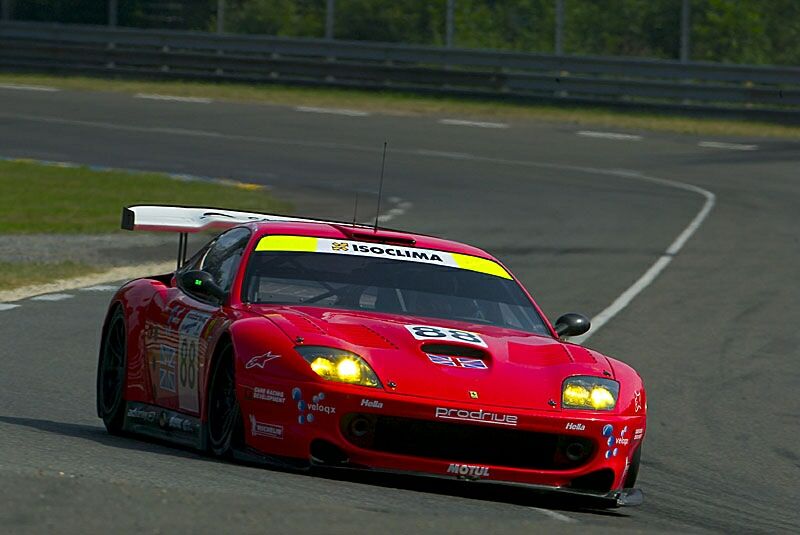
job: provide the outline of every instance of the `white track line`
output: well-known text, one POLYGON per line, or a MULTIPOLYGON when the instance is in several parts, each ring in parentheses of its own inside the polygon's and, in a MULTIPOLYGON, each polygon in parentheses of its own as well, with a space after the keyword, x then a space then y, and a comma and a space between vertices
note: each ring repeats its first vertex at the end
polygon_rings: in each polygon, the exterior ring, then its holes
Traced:
POLYGON ((47 301, 49 302, 65 300, 74 297, 72 294, 56 293, 51 294, 47 294, 36 296, 31 298, 31 300, 40 301, 47 301))
POLYGON ((501 129, 509 128, 510 125, 506 123, 474 121, 457 119, 441 119, 437 122, 444 125, 463 126, 486 128, 501 129))
POLYGON ((30 85, 15 84, 7 83, 0 84, 0 89, 19 90, 31 91, 46 92, 57 92, 62 90, 57 88, 48 86, 30 85))
POLYGON ((357 117, 369 116, 371 114, 365 111, 337 108, 329 108, 305 106, 295 107, 295 111, 310 113, 330 114, 357 117))
POLYGON ((96 285, 94 286, 90 286, 78 289, 81 291, 92 292, 106 292, 115 291, 120 287, 113 285, 96 285))
POLYGON ((642 136, 638 135, 626 134, 609 132, 589 131, 578 131, 577 135, 586 137, 599 138, 618 140, 634 141, 638 141, 642 139, 642 136))
POLYGON ((705 148, 711 148, 728 150, 749 151, 753 151, 758 149, 758 145, 752 144, 740 144, 720 142, 710 141, 702 141, 698 143, 698 146, 705 148))
POLYGON ((140 93, 136 93, 133 98, 166 101, 171 101, 191 103, 208 104, 212 103, 214 99, 201 97, 190 97, 156 94, 140 93))
POLYGON ((13 309, 18 307, 21 305, 5 303, 0 303, 0 311, 4 311, 13 309))
POLYGON ((529 508, 554 520, 555 520, 567 523, 574 523, 578 522, 577 519, 572 518, 568 516, 558 512, 546 509, 535 507, 529 507, 529 508))

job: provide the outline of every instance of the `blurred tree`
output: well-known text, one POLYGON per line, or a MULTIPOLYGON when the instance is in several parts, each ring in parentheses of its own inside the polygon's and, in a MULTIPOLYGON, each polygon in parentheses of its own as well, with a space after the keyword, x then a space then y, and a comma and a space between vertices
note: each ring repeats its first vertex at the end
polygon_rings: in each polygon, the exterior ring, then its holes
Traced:
POLYGON ((481 48, 508 49, 526 51, 552 52, 554 48, 555 0, 456 0, 455 46, 481 48))
POLYGON ((346 39, 444 45, 445 21, 445 0, 428 1, 424 0, 337 0, 334 36, 339 39, 346 39))
MULTIPOLYGON (((767 32, 766 20, 778 14, 775 9, 776 2, 763 2, 740 0, 695 0, 693 7, 692 34, 693 43, 691 55, 691 59, 743 63, 769 63, 772 59, 772 44, 767 32)), ((783 31, 793 24, 779 15, 783 22, 779 31, 783 31)))
POLYGON ((228 0, 226 15, 225 27, 227 32, 236 33, 259 34, 301 37, 322 37, 324 33, 325 0, 228 0))
POLYGON ((18 0, 13 3, 13 10, 12 15, 14 20, 92 24, 106 24, 108 17, 107 4, 105 0, 18 0))

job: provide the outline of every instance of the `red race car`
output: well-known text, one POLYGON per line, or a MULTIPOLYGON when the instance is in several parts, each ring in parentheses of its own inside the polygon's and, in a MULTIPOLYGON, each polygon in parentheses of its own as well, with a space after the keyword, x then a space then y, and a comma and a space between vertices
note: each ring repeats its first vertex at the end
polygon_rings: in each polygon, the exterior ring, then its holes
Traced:
POLYGON ((443 239, 352 224, 207 208, 136 206, 123 209, 123 229, 171 231, 180 234, 178 269, 173 273, 134 280, 121 287, 111 301, 102 332, 97 381, 97 411, 110 433, 138 433, 241 459, 301 469, 317 466, 350 468, 515 485, 592 497, 607 506, 641 504, 642 492, 634 488, 646 424, 646 396, 641 377, 629 366, 564 339, 587 332, 590 321, 577 314, 566 314, 551 325, 524 288, 501 263, 480 249, 443 239), (186 234, 212 228, 226 229, 186 262, 186 234))

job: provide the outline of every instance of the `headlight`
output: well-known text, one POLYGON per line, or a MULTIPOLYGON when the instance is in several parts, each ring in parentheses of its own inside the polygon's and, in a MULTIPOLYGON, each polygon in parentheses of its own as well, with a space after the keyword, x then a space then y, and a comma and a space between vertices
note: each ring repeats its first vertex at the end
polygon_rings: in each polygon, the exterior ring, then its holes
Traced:
POLYGON ((370 367, 360 356, 344 350, 315 346, 299 346, 294 349, 308 362, 312 370, 323 379, 350 384, 373 387, 378 387, 382 386, 374 371, 370 367))
POLYGON ((603 410, 612 410, 616 405, 619 392, 619 382, 603 378, 587 376, 574 376, 566 379, 563 384, 562 393, 562 407, 572 409, 603 410))

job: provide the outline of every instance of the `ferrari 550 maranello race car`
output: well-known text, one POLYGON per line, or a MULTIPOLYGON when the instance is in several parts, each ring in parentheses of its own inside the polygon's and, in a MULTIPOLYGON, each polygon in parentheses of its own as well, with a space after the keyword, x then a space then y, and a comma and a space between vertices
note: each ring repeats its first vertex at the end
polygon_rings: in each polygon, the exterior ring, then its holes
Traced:
POLYGON ((635 486, 646 423, 646 395, 640 376, 629 366, 564 339, 588 331, 589 321, 577 314, 566 314, 551 325, 521 284, 500 262, 479 248, 432 237, 351 224, 207 208, 134 206, 123 209, 123 229, 177 232, 180 236, 178 269, 173 273, 130 281, 113 296, 103 327, 97 378, 97 411, 110 433, 138 433, 245 460, 303 469, 318 465, 517 485, 594 497, 609 506, 640 504, 643 495, 635 486), (186 262, 186 233, 221 228, 225 230, 186 262))

